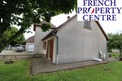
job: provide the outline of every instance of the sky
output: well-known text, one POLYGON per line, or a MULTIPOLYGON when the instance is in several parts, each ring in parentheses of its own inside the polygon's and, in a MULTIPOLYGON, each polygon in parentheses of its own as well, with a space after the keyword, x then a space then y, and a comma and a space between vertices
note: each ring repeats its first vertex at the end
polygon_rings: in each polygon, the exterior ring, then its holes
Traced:
MULTIPOLYGON (((117 21, 100 21, 100 23, 106 33, 122 33, 122 11, 121 14, 117 16, 117 21)), ((67 16, 70 16, 71 17, 77 13, 73 12, 70 14, 61 14, 57 16, 51 18, 51 23, 55 25, 57 27, 67 20, 67 16)), ((26 33, 24 34, 26 39, 29 37, 33 36, 35 33, 33 30, 33 29, 32 25, 29 30, 33 32, 34 33, 26 33)), ((117 3, 117 6, 122 7, 122 3, 121 5, 122 1, 122 0, 115 0, 117 1, 116 5, 117 3)))
MULTIPOLYGON (((122 33, 122 14, 121 14, 118 20, 119 21, 100 21, 100 23, 106 33, 122 33)), ((70 14, 61 14, 57 16, 53 17, 52 16, 51 23, 53 24, 57 27, 67 20, 67 16, 70 16, 71 17, 75 15, 77 13, 74 12, 70 14)), ((26 33, 24 34, 26 39, 34 35, 35 33, 33 30, 33 26, 29 27, 32 29, 27 29, 33 32, 31 33, 26 33)))

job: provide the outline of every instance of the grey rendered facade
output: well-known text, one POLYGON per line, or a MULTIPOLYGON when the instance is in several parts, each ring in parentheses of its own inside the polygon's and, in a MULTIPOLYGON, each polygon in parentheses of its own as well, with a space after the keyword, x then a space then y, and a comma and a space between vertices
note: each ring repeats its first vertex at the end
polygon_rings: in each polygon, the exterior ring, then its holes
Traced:
POLYGON ((36 27, 35 29, 35 33, 34 46, 34 54, 43 54, 43 43, 42 38, 48 34, 49 32, 50 31, 44 32, 43 33, 40 27, 36 27))
MULTIPOLYGON (((47 58, 53 62, 53 63, 57 64, 73 62, 83 61, 88 60, 92 60, 90 59, 95 58, 99 57, 99 52, 101 51, 106 54, 106 59, 107 57, 107 41, 108 39, 105 33, 101 27, 99 23, 100 22, 92 21, 91 22, 91 29, 88 29, 84 28, 84 22, 78 21, 77 20, 77 15, 75 15, 75 16, 71 18, 64 23, 56 29, 57 31, 55 34, 54 31, 53 31, 44 36, 38 36, 39 34, 36 34, 35 37, 35 54, 39 49, 41 54, 46 54, 47 58), (41 44, 43 43, 46 42, 46 47, 44 50, 43 47, 41 44), (50 41, 51 39, 52 41, 52 42, 50 41), (51 51, 52 53, 52 54, 50 53, 51 51)), ((38 31, 36 31, 36 33, 40 32, 38 31)), ((36 27, 37 29, 39 28, 37 27, 36 27)))

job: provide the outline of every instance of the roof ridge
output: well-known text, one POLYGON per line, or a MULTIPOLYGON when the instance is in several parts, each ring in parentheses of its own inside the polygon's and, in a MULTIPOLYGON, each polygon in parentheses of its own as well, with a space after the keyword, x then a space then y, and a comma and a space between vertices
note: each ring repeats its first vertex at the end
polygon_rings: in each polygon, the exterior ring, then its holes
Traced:
MULTIPOLYGON (((50 36, 51 33, 55 31, 55 29, 59 30, 61 28, 66 24, 76 17, 77 15, 76 13, 75 15, 63 23, 53 30, 46 35, 42 40, 43 40, 49 36, 50 36)), ((100 23, 98 22, 100 21, 93 21, 96 22, 96 23, 101 31, 105 37, 107 41, 109 40, 107 35, 103 29, 100 23)))
POLYGON ((69 22, 78 15, 76 14, 70 18, 63 23, 56 28, 59 29, 64 25, 69 22))

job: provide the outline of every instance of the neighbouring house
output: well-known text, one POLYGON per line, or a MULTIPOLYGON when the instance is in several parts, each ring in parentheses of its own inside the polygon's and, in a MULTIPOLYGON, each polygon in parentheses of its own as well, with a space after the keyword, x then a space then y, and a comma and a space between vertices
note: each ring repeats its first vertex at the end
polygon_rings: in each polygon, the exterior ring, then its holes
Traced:
POLYGON ((32 36, 28 38, 25 42, 26 43, 25 48, 27 52, 34 52, 34 42, 35 36, 32 36))
POLYGON ((62 24, 58 27, 51 31, 43 32, 42 32, 40 27, 36 26, 34 26, 35 32, 35 44, 34 53, 37 54, 44 54, 46 57, 48 59, 54 63, 55 64, 67 63, 74 62, 90 60, 93 58, 97 58, 101 55, 99 55, 100 52, 104 53, 106 58, 108 57, 107 52, 107 44, 108 38, 106 34, 102 28, 99 22, 97 21, 77 21, 77 15, 76 15, 71 18, 68 17, 68 20, 62 24))

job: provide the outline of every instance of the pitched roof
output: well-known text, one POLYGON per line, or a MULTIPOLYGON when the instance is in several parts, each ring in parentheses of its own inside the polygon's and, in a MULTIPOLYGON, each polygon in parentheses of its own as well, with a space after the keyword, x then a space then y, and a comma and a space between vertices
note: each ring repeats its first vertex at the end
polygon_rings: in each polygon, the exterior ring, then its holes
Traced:
POLYGON ((109 39, 107 35, 98 21, 95 21, 98 26, 102 32, 108 42, 109 39))
POLYGON ((35 36, 32 36, 30 37, 24 42, 29 43, 34 43, 34 40, 35 36))
MULTIPOLYGON (((65 25, 75 18, 76 16, 77 18, 77 14, 75 15, 62 24, 58 27, 56 28, 45 36, 42 40, 44 40, 49 37, 53 35, 54 34, 51 32, 55 32, 57 30, 56 34, 60 28, 64 27, 64 25, 65 25)), ((98 21, 95 21, 98 26, 102 32, 108 42, 108 37, 102 27, 98 21)))
POLYGON ((33 31, 37 30, 36 29, 36 27, 41 27, 42 23, 48 23, 52 28, 56 28, 52 23, 44 22, 37 24, 36 22, 33 26, 33 31))

